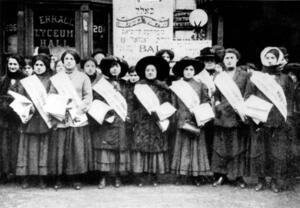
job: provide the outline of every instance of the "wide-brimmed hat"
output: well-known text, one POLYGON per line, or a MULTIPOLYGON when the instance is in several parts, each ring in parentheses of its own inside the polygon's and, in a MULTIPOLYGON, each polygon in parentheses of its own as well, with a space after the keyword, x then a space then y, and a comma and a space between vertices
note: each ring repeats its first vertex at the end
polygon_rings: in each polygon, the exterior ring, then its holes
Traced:
POLYGON ((140 77, 141 79, 145 79, 145 70, 148 65, 153 65, 156 67, 157 71, 157 78, 155 79, 163 80, 168 77, 170 68, 168 62, 163 59, 162 57, 154 56, 148 56, 143 58, 138 61, 135 68, 137 73, 140 77))
POLYGON ((293 72, 298 78, 299 80, 300 76, 300 63, 290 63, 286 64, 283 70, 284 74, 285 73, 293 72))
POLYGON ((195 71, 195 75, 202 71, 204 68, 204 64, 200 61, 196 59, 190 58, 186 58, 182 59, 175 64, 172 70, 173 70, 173 73, 177 76, 183 77, 183 70, 188 66, 192 65, 194 67, 195 71))
POLYGON ((156 56, 163 57, 161 56, 165 53, 168 53, 170 57, 170 60, 174 60, 173 59, 175 55, 173 51, 169 49, 162 49, 158 51, 157 51, 155 55, 156 56))
POLYGON ((120 65, 121 69, 121 71, 118 77, 120 77, 120 78, 126 75, 127 71, 128 71, 129 67, 128 63, 124 60, 118 57, 112 56, 108 57, 106 57, 102 59, 100 65, 100 69, 101 69, 103 74, 109 77, 113 77, 112 76, 110 72, 110 70, 111 66, 115 63, 118 63, 120 65))
POLYGON ((203 48, 200 52, 200 56, 197 57, 198 60, 202 60, 202 61, 210 59, 212 59, 216 61, 216 59, 218 59, 217 55, 214 52, 211 47, 207 47, 203 48))

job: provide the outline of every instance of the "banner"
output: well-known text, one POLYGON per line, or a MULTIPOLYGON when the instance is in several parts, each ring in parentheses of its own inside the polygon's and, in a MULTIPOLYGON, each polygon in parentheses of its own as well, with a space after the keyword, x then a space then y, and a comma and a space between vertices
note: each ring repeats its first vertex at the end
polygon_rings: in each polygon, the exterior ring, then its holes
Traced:
POLYGON ((236 110, 240 117, 243 122, 244 120, 244 116, 242 115, 245 115, 246 109, 245 103, 239 88, 238 87, 231 77, 226 73, 228 72, 221 72, 221 73, 217 75, 214 81, 216 85, 220 91, 227 100, 234 110, 236 110))
POLYGON ((173 37, 173 19, 174 1, 172 0, 147 1, 131 0, 123 1, 125 0, 113 0, 113 26, 114 48, 115 55, 124 58, 131 65, 135 65, 138 60, 144 56, 153 55, 160 49, 165 48, 172 48, 170 47, 173 37))
POLYGON ((114 89, 114 88, 105 78, 101 78, 93 87, 93 90, 103 97, 106 101, 114 110, 120 117, 124 122, 125 122, 127 115, 127 103, 125 99, 122 95, 121 93, 114 89))
POLYGON ((79 109, 80 106, 83 106, 83 103, 81 99, 77 93, 70 79, 66 73, 64 72, 60 72, 50 78, 51 81, 54 86, 60 95, 64 96, 67 100, 71 100, 71 101, 68 105, 68 111, 72 119, 72 123, 71 125, 75 127, 79 127, 87 124, 88 122, 86 114, 79 109))
POLYGON ((266 97, 268 97, 280 112, 286 121, 287 117, 287 103, 285 95, 283 90, 281 86, 276 82, 274 78, 273 78, 268 74, 260 72, 253 72, 253 73, 250 79, 256 86, 261 92, 263 92, 266 97))
POLYGON ((40 115, 47 125, 47 127, 50 129, 52 127, 51 120, 48 113, 46 113, 43 107, 45 105, 47 97, 47 93, 45 88, 42 83, 36 75, 33 75, 23 79, 20 81, 23 86, 30 97, 40 115))

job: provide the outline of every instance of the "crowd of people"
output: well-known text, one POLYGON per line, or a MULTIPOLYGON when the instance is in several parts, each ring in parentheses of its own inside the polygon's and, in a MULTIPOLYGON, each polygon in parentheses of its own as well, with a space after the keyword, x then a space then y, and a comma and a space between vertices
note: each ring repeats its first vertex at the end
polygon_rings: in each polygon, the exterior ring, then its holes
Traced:
POLYGON ((187 177, 196 185, 211 182, 214 188, 230 181, 241 188, 246 188, 245 177, 255 178, 257 182, 254 188, 257 192, 269 186, 276 193, 287 189, 300 174, 300 116, 300 90, 299 86, 300 63, 288 63, 288 55, 284 48, 276 47, 266 47, 260 54, 262 67, 257 67, 253 64, 239 65, 241 54, 234 48, 225 49, 221 46, 203 48, 197 58, 185 57, 173 63, 174 54, 171 50, 165 49, 158 51, 155 55, 144 57, 137 62, 135 66, 130 66, 121 58, 108 55, 102 51, 97 51, 89 57, 82 59, 75 50, 66 50, 58 60, 54 60, 47 48, 40 47, 38 54, 32 57, 24 57, 17 54, 8 56, 4 75, 0 80, 0 173, 2 183, 12 178, 21 179, 21 188, 29 188, 32 184, 31 177, 38 179, 40 188, 44 188, 51 184, 56 189, 60 189, 67 179, 77 191, 82 187, 82 177, 92 173, 97 175, 99 189, 105 188, 108 182, 108 178, 112 178, 114 187, 121 187, 123 178, 129 175, 135 179, 136 185, 143 187, 147 177, 153 186, 158 186, 158 177, 163 174, 170 174, 176 176, 176 184, 184 184, 187 177), (49 183, 49 178, 53 179, 54 183, 49 183), (63 113, 59 114, 57 109, 61 109, 63 113))

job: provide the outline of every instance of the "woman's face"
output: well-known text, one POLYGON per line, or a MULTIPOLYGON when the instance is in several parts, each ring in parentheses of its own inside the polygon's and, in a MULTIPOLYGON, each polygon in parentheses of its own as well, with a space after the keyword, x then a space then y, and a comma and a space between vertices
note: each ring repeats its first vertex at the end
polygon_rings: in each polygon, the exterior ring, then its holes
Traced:
POLYGON ((183 70, 183 74, 184 78, 189 79, 193 78, 193 77, 195 74, 195 70, 193 66, 191 65, 184 68, 186 69, 183 70))
POLYGON ((276 65, 277 61, 278 61, 276 57, 273 53, 267 53, 265 56, 265 58, 267 62, 268 66, 272 66, 276 65))
POLYGON ((39 60, 37 60, 34 64, 34 72, 39 75, 45 73, 46 71, 46 67, 43 61, 39 60))
POLYGON ((224 63, 226 68, 236 68, 238 60, 236 56, 236 54, 232 53, 226 53, 223 60, 224 63))
POLYGON ((8 61, 8 70, 13 73, 17 72, 20 68, 20 66, 17 60, 13 58, 9 58, 8 61))
POLYGON ((32 75, 33 71, 33 67, 31 65, 27 64, 26 64, 24 68, 24 73, 28 76, 32 75))
POLYGON ((204 61, 205 69, 208 70, 215 70, 216 64, 214 60, 215 59, 208 59, 204 61))
POLYGON ((130 73, 129 74, 129 81, 132 83, 137 83, 135 82, 139 81, 140 78, 139 78, 138 74, 134 71, 130 73))
POLYGON ((222 72, 223 71, 223 67, 219 64, 216 64, 215 68, 216 72, 222 72))
POLYGON ((171 61, 170 56, 167 52, 164 52, 162 55, 163 60, 164 59, 169 63, 171 61))
POLYGON ((154 80, 157 76, 157 70, 155 66, 153 65, 147 65, 147 67, 145 69, 145 77, 149 80, 154 80))
POLYGON ((57 62, 56 66, 55 71, 58 73, 65 70, 65 68, 63 63, 61 60, 57 62))
POLYGON ((96 66, 94 62, 90 60, 88 60, 84 65, 84 72, 89 75, 91 76, 92 75, 96 72, 96 66))
POLYGON ((97 62, 98 66, 100 64, 102 60, 105 56, 105 55, 101 53, 97 53, 94 57, 97 62))
POLYGON ((65 69, 68 71, 73 71, 76 67, 76 63, 75 59, 73 55, 68 53, 69 54, 66 54, 63 61, 65 69))
POLYGON ((120 74, 121 70, 121 66, 118 64, 114 65, 110 68, 110 74, 115 77, 116 77, 120 74))

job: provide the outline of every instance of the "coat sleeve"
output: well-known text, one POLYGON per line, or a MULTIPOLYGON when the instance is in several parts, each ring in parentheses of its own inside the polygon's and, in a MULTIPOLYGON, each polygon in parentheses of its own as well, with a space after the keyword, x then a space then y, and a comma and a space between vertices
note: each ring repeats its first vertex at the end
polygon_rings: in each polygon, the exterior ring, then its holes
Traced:
POLYGON ((201 86, 201 98, 200 96, 201 103, 208 103, 206 102, 210 103, 209 91, 206 85, 202 83, 201 86))
POLYGON ((88 77, 86 75, 83 82, 82 101, 83 101, 86 108, 88 109, 90 106, 92 102, 93 98, 91 83, 88 77))

